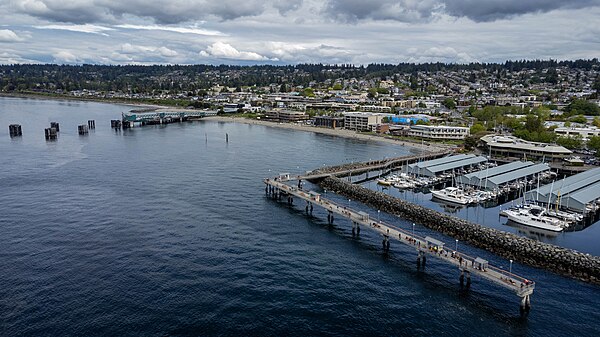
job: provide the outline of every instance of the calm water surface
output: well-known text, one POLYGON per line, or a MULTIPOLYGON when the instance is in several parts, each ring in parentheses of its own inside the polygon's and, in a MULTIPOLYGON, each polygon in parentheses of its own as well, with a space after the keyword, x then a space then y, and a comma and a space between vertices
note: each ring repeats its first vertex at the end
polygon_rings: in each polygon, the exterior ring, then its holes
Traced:
MULTIPOLYGON (((351 237, 351 225, 339 219, 329 228, 321 211, 307 219, 301 206, 294 208, 265 198, 262 178, 281 172, 301 172, 325 165, 408 154, 407 148, 261 126, 207 121, 132 129, 119 132, 111 131, 109 121, 130 108, 107 104, 0 98, 0 336, 91 336, 288 335, 385 336, 394 335, 483 336, 600 336, 600 288, 517 264, 512 269, 537 281, 538 288, 532 298, 532 312, 525 320, 518 316, 518 297, 475 277, 470 293, 459 293, 458 272, 431 259, 423 272, 415 268, 415 252, 392 242, 390 256, 382 255, 379 236, 364 230, 358 239, 351 237), (42 131, 52 121, 61 122, 59 140, 46 143, 42 131), (84 137, 77 136, 77 126, 90 119, 96 119, 97 129, 84 137), (8 123, 22 123, 24 137, 11 139, 8 135, 8 123)), ((508 261, 460 243, 462 249, 508 269, 508 261)), ((599 239, 598 226, 591 226, 586 240, 576 239, 594 249, 599 239)), ((454 242, 449 238, 417 226, 418 233, 454 242)), ((380 217, 409 229, 409 223, 383 213, 380 217)), ((350 206, 369 210, 350 201, 350 206)), ((332 194, 339 202, 349 202, 332 194)))

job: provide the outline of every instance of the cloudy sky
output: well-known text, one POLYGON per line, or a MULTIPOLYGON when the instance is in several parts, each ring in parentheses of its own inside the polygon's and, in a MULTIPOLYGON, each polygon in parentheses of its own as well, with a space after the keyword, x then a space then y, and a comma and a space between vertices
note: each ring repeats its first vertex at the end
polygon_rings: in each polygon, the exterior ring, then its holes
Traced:
POLYGON ((600 57, 600 0, 301 0, 0 0, 0 63, 119 64, 248 64, 351 63, 355 64, 441 61, 446 62, 502 62, 508 59, 532 59, 541 58, 568 59, 600 57))

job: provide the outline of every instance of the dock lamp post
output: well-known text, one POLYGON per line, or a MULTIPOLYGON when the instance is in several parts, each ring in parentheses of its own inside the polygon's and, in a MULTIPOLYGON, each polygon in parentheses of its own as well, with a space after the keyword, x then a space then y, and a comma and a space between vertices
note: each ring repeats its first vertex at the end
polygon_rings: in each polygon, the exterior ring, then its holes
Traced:
POLYGON ((377 210, 378 218, 378 222, 380 222, 380 210, 377 210))
POLYGON ((415 223, 412 223, 412 235, 414 239, 414 237, 415 223))
POLYGON ((350 205, 351 199, 348 199, 348 208, 350 208, 350 205))
POLYGON ((457 249, 458 243, 459 240, 457 239, 455 239, 455 251, 459 250, 457 249))
POLYGON ((511 258, 509 268, 509 273, 512 273, 512 265, 513 261, 511 258))

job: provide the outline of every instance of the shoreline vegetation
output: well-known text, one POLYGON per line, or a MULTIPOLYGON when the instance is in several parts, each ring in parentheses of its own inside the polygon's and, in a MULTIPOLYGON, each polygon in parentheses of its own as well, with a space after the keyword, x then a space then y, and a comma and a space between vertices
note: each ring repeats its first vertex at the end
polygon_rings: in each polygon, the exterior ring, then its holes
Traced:
MULTIPOLYGON (((203 119, 221 122, 229 122, 258 125, 316 133, 352 139, 381 142, 412 148, 424 152, 434 152, 441 148, 448 149, 455 147, 454 145, 440 143, 428 144, 422 144, 418 142, 412 142, 408 140, 371 134, 361 133, 344 129, 332 129, 292 123, 281 123, 252 119, 246 117, 221 115, 217 116, 206 117, 203 119)), ((154 104, 129 100, 76 97, 60 95, 47 95, 35 93, 7 93, 1 92, 0 97, 5 97, 29 99, 37 99, 60 100, 84 102, 92 102, 112 104, 120 104, 138 108, 174 109, 174 106, 154 104)))

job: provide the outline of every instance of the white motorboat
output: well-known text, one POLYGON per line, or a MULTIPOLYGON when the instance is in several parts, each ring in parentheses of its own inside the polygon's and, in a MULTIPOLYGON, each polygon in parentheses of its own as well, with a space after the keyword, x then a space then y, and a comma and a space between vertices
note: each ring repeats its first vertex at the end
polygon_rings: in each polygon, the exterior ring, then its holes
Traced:
POLYGON ((562 231, 566 227, 568 226, 567 222, 547 215, 545 209, 541 207, 524 207, 520 208, 513 208, 502 211, 502 215, 506 216, 510 221, 523 225, 543 229, 556 232, 562 231))
POLYGON ((435 191, 431 190, 432 197, 440 200, 462 205, 466 205, 473 202, 473 198, 467 195, 462 189, 455 187, 447 187, 447 188, 440 190, 435 191))

